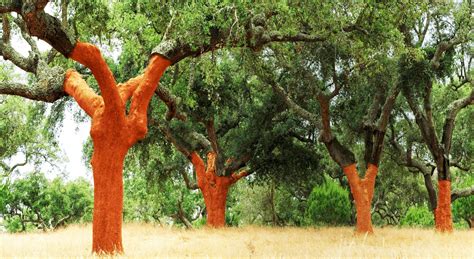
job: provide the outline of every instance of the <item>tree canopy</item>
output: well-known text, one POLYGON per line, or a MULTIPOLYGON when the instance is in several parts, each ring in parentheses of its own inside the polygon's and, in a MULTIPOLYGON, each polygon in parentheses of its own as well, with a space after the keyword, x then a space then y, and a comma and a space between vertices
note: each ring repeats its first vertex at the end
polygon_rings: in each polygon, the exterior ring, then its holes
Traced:
MULTIPOLYGON (((1 24, 0 61, 0 166, 2 189, 0 214, 10 229, 25 230, 32 226, 47 230, 66 223, 91 219, 89 213, 92 191, 86 181, 64 183, 59 179, 50 181, 40 174, 42 162, 54 164, 59 155, 54 130, 59 127, 72 97, 83 110, 75 115, 92 123, 91 137, 84 149, 86 164, 92 163, 94 191, 94 226, 112 226, 120 228, 122 220, 180 224, 188 228, 205 224, 213 226, 252 224, 293 225, 320 224, 355 224, 358 232, 372 232, 372 225, 434 225, 438 231, 449 231, 466 223, 472 227, 474 214, 472 209, 474 148, 473 36, 472 1, 280 1, 269 3, 209 1, 165 2, 140 0, 112 1, 58 0, 0 1, 1 24), (30 175, 11 175, 17 168, 27 164, 37 165, 30 175), (18 197, 14 195, 36 188, 45 191, 38 197, 18 197), (18 224, 10 209, 17 206, 19 219, 30 218, 30 226, 18 224), (37 47, 40 39, 53 48, 44 51, 37 47), (19 41, 30 46, 26 54, 20 53, 19 41), (42 201, 44 195, 50 203, 65 204, 56 208, 42 201), (332 209, 334 216, 324 215, 326 209, 332 209), (106 195, 124 197, 115 201, 106 195), (38 200, 29 206, 27 200, 38 200)), ((94 231, 95 249, 121 249, 121 234, 112 241, 94 231)))

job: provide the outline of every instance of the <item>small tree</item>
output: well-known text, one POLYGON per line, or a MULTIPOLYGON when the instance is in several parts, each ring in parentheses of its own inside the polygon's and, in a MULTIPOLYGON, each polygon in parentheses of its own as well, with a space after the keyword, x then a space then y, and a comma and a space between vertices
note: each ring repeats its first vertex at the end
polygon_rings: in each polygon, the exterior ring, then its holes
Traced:
POLYGON ((79 179, 72 182, 65 183, 60 177, 50 181, 42 173, 31 173, 27 177, 16 180, 13 183, 1 185, 0 189, 2 196, 0 203, 0 213, 4 218, 6 228, 11 232, 26 231, 30 229, 53 230, 70 223, 77 222, 91 221, 92 217, 92 204, 93 200, 91 187, 89 183, 83 179, 79 179), (9 193, 4 193, 7 188, 9 193))
POLYGON ((426 206, 413 206, 408 209, 408 210, 404 217, 401 219, 400 224, 403 226, 428 227, 430 227, 434 225, 434 220, 433 215, 426 206))
POLYGON ((316 224, 345 225, 350 224, 351 212, 351 206, 350 201, 346 198, 350 195, 347 191, 331 180, 327 180, 323 185, 315 187, 311 193, 308 200, 307 205, 308 206, 306 214, 309 223, 316 224))

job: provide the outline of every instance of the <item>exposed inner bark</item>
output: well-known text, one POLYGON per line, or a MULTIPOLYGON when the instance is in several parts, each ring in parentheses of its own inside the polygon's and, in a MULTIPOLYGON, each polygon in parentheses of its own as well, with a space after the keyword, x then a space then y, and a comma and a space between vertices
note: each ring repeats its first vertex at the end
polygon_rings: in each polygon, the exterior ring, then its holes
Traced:
POLYGON ((78 42, 71 54, 71 58, 90 68, 99 85, 102 96, 97 95, 87 84, 75 70, 68 70, 65 77, 64 86, 64 91, 73 96, 82 109, 93 119, 90 132, 94 146, 93 156, 91 161, 94 178, 93 246, 93 253, 104 254, 122 253, 123 249, 121 232, 123 203, 123 187, 122 176, 124 159, 130 147, 137 141, 143 138, 147 131, 146 117, 148 104, 157 86, 161 76, 171 63, 159 55, 153 55, 148 66, 143 74, 124 83, 117 85, 111 71, 102 57, 98 48, 91 44, 78 42), (130 112, 126 115, 125 104, 132 96, 130 112))
POLYGON ((439 191, 438 196, 438 202, 437 207, 435 211, 435 220, 436 230, 442 232, 452 232, 453 228, 451 208, 451 184, 450 180, 438 180, 438 187, 439 191))
POLYGON ((123 162, 128 149, 127 143, 119 140, 114 143, 101 142, 98 138, 94 138, 94 153, 91 161, 94 178, 94 200, 93 223, 93 251, 97 253, 123 252, 122 238, 121 234, 122 224, 123 196, 123 184, 122 180, 123 162))
POLYGON ((373 229, 371 219, 371 204, 374 192, 375 180, 376 176, 378 172, 378 166, 369 163, 364 179, 360 179, 356 168, 356 164, 351 164, 351 165, 344 167, 343 170, 348 179, 352 194, 355 202, 357 214, 356 233, 373 233, 373 229))
POLYGON ((194 151, 191 155, 191 161, 196 171, 198 184, 199 189, 202 191, 207 210, 207 226, 214 227, 225 227, 225 214, 227 193, 231 185, 233 184, 248 174, 244 171, 239 173, 235 173, 228 176, 218 176, 216 173, 215 161, 216 157, 216 152, 209 152, 207 155, 207 169, 201 157, 194 151))

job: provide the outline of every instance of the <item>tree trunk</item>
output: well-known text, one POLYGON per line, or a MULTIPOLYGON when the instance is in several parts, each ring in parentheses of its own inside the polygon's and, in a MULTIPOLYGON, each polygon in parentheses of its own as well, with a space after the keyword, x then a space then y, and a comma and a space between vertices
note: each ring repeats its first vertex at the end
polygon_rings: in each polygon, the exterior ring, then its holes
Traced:
POLYGON ((122 237, 121 233, 122 223, 123 197, 123 183, 122 179, 123 163, 128 147, 118 140, 116 143, 109 143, 105 144, 94 141, 94 151, 91 162, 93 171, 94 181, 94 199, 93 222, 93 252, 100 254, 123 253, 122 237))
POLYGON ((426 189, 428 193, 429 202, 430 206, 430 210, 434 213, 437 205, 437 199, 435 189, 434 189, 430 174, 425 174, 423 175, 424 179, 424 182, 426 189))
POLYGON ((67 70, 64 82, 64 90, 76 100, 79 105, 92 119, 90 134, 92 138, 94 146, 93 156, 91 161, 94 179, 93 243, 93 253, 102 254, 108 254, 123 253, 123 249, 121 232, 123 203, 123 188, 122 175, 124 159, 130 147, 139 140, 144 138, 147 132, 147 108, 154 92, 163 73, 171 63, 160 55, 152 55, 144 73, 121 84, 117 84, 111 71, 97 47, 92 44, 77 42, 69 57, 89 68, 97 81, 102 95, 97 95, 87 84, 78 73, 72 70, 67 70), (125 105, 131 97, 130 108, 127 115, 125 105))
POLYGON ((220 176, 216 175, 216 169, 215 165, 216 153, 210 151, 207 155, 207 168, 206 168, 202 159, 195 151, 191 155, 191 161, 196 171, 198 186, 202 192, 206 206, 207 216, 207 226, 219 228, 225 226, 225 215, 227 194, 230 187, 233 184, 243 177, 247 175, 244 171, 238 174, 232 174, 228 176, 220 176))
POLYGON ((206 206, 207 210, 207 225, 211 227, 216 227, 216 228, 225 226, 225 215, 227 194, 230 187, 230 185, 225 177, 215 176, 215 182, 207 182, 205 188, 201 188, 206 206))
POLYGON ((378 170, 377 166, 369 163, 366 173, 365 177, 361 180, 357 172, 356 164, 351 164, 351 165, 344 167, 343 170, 348 179, 350 187, 355 203, 357 216, 356 217, 356 233, 364 234, 367 233, 373 233, 373 229, 371 219, 371 204, 373 196, 375 183, 375 178, 377 174, 378 170))
POLYGON ((438 180, 438 200, 437 207, 435 211, 435 222, 436 230, 442 232, 452 232, 453 228, 451 208, 451 180, 438 180))
POLYGON ((474 217, 469 217, 471 218, 466 219, 467 222, 470 228, 470 229, 474 229, 474 217))

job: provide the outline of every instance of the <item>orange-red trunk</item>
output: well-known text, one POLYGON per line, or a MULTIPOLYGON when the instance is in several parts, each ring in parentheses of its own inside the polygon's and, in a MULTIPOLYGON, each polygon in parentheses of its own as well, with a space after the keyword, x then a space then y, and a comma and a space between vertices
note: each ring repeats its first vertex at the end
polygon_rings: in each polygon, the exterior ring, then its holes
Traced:
POLYGON ((231 185, 247 175, 246 171, 238 174, 234 174, 227 176, 216 176, 215 161, 217 155, 213 152, 209 152, 207 156, 207 169, 201 157, 194 151, 191 155, 191 161, 196 171, 198 186, 201 191, 202 191, 207 211, 207 226, 214 227, 225 227, 225 217, 227 193, 231 185))
POLYGON ((452 232, 453 228, 451 208, 451 182, 448 180, 438 180, 438 196, 437 207, 435 211, 435 222, 436 230, 442 232, 452 232))
POLYGON ((217 177, 215 184, 209 184, 204 188, 202 190, 207 211, 207 225, 213 227, 225 227, 225 221, 226 203, 227 195, 230 185, 226 183, 225 179, 218 179, 222 177, 217 177))
POLYGON ((123 188, 122 175, 124 159, 129 148, 138 140, 145 137, 147 130, 147 107, 161 76, 171 62, 159 55, 152 56, 144 74, 132 79, 125 83, 117 85, 113 74, 96 46, 86 43, 78 42, 69 57, 88 67, 92 72, 98 83, 102 96, 97 95, 87 84, 76 71, 69 70, 64 81, 64 90, 76 100, 82 109, 92 118, 91 135, 94 145, 94 149, 91 162, 93 171, 94 183, 93 241, 93 253, 106 254, 122 253, 123 249, 121 232, 123 203, 123 188), (132 97, 129 113, 126 114, 125 104, 132 97))
POLYGON ((377 165, 369 164, 364 178, 360 179, 356 168, 356 164, 352 164, 343 168, 343 170, 346 175, 348 179, 352 194, 354 198, 357 213, 356 218, 356 233, 373 233, 373 228, 371 220, 371 204, 374 192, 375 178, 378 171, 377 165))
POLYGON ((94 185, 94 199, 93 222, 93 251, 96 253, 104 253, 108 254, 115 253, 123 253, 122 237, 121 233, 122 225, 123 195, 123 184, 122 179, 123 163, 128 147, 118 144, 111 144, 106 147, 102 143, 98 144, 94 143, 94 151, 91 162, 93 171, 94 185))

